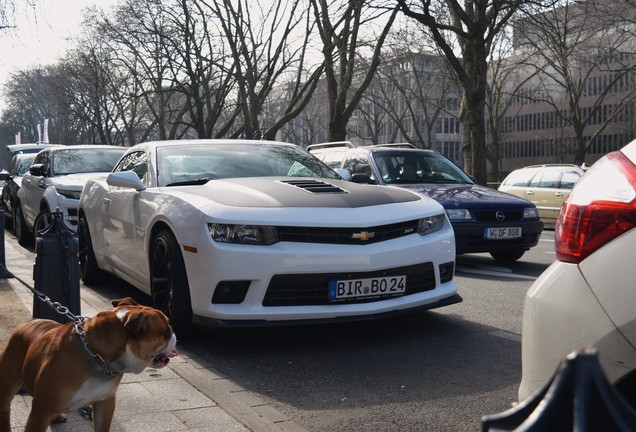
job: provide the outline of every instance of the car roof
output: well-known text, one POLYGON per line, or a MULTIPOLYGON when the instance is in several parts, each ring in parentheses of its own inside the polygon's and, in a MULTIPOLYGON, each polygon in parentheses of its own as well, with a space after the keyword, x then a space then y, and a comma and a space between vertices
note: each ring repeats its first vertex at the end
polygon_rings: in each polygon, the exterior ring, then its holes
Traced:
POLYGON ((237 139, 188 139, 184 140, 174 140, 152 141, 136 144, 129 149, 152 148, 171 146, 180 146, 203 145, 209 144, 220 145, 255 145, 253 146, 262 145, 275 145, 296 147, 300 149, 303 148, 296 144, 286 142, 259 140, 237 139))
POLYGON ((355 148, 356 147, 352 142, 348 141, 335 141, 333 142, 327 142, 315 144, 308 145, 306 148, 307 151, 314 152, 322 150, 341 149, 355 148))
POLYGON ((7 149, 13 154, 30 153, 36 153, 46 148, 61 147, 65 145, 59 144, 37 143, 27 143, 23 144, 19 144, 7 145, 7 149))
POLYGON ((111 148, 120 149, 126 149, 126 147, 110 145, 94 144, 82 144, 78 145, 74 145, 64 146, 49 148, 50 152, 51 151, 71 150, 76 149, 113 149, 111 148))

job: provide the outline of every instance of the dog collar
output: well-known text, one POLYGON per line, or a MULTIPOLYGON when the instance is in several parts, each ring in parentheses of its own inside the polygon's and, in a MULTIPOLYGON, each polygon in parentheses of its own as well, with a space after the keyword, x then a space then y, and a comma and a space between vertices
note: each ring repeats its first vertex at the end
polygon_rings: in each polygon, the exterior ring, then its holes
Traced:
POLYGON ((123 373, 115 370, 111 368, 109 364, 104 359, 100 354, 95 352, 90 349, 89 345, 84 336, 84 330, 83 326, 86 320, 86 318, 82 316, 76 316, 73 322, 75 329, 86 351, 90 356, 94 358, 96 362, 100 365, 100 370, 114 377, 123 373))

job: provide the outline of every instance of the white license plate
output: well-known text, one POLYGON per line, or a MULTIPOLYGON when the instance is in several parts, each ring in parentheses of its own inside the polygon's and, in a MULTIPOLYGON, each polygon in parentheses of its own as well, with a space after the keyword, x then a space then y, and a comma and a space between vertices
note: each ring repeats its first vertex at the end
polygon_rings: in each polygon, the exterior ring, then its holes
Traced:
POLYGON ((377 297, 388 297, 402 295, 404 294, 406 285, 406 275, 385 277, 345 280, 333 280, 329 282, 329 300, 334 301, 356 299, 365 299, 377 297))
POLYGON ((484 239, 512 239, 521 238, 522 232, 522 227, 507 227, 503 228, 484 228, 484 239))

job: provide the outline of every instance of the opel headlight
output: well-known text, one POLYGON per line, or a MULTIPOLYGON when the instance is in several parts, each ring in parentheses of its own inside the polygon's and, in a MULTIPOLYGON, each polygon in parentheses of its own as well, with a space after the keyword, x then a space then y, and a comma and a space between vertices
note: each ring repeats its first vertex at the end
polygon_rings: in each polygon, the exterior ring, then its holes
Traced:
POLYGON ((529 208, 524 208, 523 218, 526 219, 538 219, 538 211, 536 207, 527 207, 529 208))
POLYGON ((450 220, 468 220, 472 219, 472 215, 468 209, 447 209, 447 213, 450 220))
POLYGON ((279 240, 276 228, 272 226, 248 225, 209 223, 208 228, 212 238, 215 242, 226 243, 246 244, 255 245, 271 245, 277 243, 279 240))
POLYGON ((432 216, 420 219, 418 222, 418 226, 417 230, 418 234, 422 235, 426 235, 438 231, 443 227, 444 221, 444 217, 443 213, 438 215, 432 216))

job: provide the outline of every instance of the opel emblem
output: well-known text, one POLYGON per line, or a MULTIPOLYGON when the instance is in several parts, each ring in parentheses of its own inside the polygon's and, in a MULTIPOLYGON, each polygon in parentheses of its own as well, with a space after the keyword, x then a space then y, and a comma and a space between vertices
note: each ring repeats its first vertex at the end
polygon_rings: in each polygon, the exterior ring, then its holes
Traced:
POLYGON ((376 233, 372 232, 363 231, 358 233, 354 233, 351 238, 354 239, 358 239, 363 241, 367 241, 375 236, 375 234, 376 233))
POLYGON ((505 220, 505 214, 501 211, 497 211, 495 214, 497 221, 502 222, 505 220))

